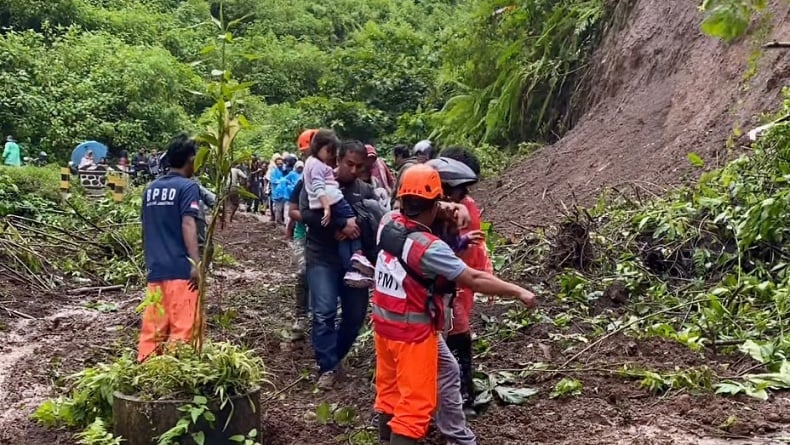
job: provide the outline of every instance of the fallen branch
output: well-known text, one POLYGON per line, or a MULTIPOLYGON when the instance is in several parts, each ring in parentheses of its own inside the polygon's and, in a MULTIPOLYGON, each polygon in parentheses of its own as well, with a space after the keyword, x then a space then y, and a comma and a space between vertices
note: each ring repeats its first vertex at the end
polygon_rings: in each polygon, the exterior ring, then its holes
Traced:
POLYGON ((122 285, 112 285, 110 286, 87 287, 72 289, 67 291, 68 294, 73 295, 78 295, 95 292, 105 292, 121 290, 125 287, 122 285))
POLYGON ((265 403, 274 399, 289 389, 293 387, 299 383, 307 379, 307 376, 303 375, 298 379, 281 389, 277 391, 270 396, 266 399, 261 402, 265 403))
MULTIPOLYGON (((623 371, 619 368, 613 369, 593 367, 583 368, 565 368, 563 369, 559 368, 549 369, 524 367, 520 369, 498 369, 490 371, 492 372, 525 372, 548 373, 587 373, 596 372, 610 374, 617 374, 623 371)), ((622 367, 628 364, 624 363, 619 366, 622 367)))
POLYGON ((593 342, 570 358, 560 366, 560 369, 564 369, 571 363, 587 351, 613 336, 636 324, 640 323, 654 316, 669 312, 691 305, 707 301, 707 299, 696 299, 650 314, 635 320, 624 325, 593 342))
POLYGON ((775 41, 768 42, 764 44, 763 43, 763 48, 770 49, 786 48, 790 48, 790 42, 784 42, 773 40, 775 41))
POLYGON ((28 314, 8 308, 4 306, 0 306, 1 307, 12 316, 15 315, 19 317, 29 319, 31 320, 35 320, 37 318, 28 314))

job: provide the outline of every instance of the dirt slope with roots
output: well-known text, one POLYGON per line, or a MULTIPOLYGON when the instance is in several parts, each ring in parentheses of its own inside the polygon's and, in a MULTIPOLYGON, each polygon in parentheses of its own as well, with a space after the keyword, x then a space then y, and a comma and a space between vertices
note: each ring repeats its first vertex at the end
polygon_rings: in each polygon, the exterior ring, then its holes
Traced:
POLYGON ((778 108, 782 89, 790 72, 790 52, 783 50, 766 50, 758 60, 756 75, 747 79, 748 61, 751 53, 767 40, 786 40, 790 33, 787 2, 772 2, 771 28, 754 27, 757 32, 741 41, 729 45, 701 34, 699 27, 702 17, 697 8, 699 2, 684 0, 621 0, 610 28, 594 55, 584 86, 584 112, 573 129, 557 143, 543 148, 509 169, 504 175, 481 184, 478 196, 484 197, 486 219, 492 220, 500 233, 513 234, 531 226, 553 222, 566 206, 592 203, 604 188, 611 186, 629 190, 635 187, 655 191, 694 177, 695 172, 686 159, 689 152, 698 153, 711 168, 743 149, 727 152, 724 144, 734 128, 748 130, 759 125, 759 114, 778 108), (767 36, 758 37, 760 28, 767 30, 767 36))

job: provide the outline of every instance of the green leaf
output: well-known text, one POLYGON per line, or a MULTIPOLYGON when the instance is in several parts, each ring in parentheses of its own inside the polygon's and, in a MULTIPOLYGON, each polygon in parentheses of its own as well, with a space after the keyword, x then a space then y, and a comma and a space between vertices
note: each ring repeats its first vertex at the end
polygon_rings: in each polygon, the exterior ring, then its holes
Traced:
POLYGON ((354 409, 349 407, 343 407, 334 412, 334 419, 337 424, 342 426, 349 425, 353 424, 356 418, 356 413, 354 409))
POLYGON ((474 402, 474 406, 486 405, 486 404, 490 403, 493 399, 493 394, 491 390, 485 390, 477 395, 474 402))
POLYGON ((756 388, 746 387, 745 394, 751 397, 757 398, 758 399, 764 401, 768 400, 769 396, 767 390, 764 388, 756 388))
POLYGON ((205 396, 197 395, 193 397, 193 403, 199 405, 205 405, 208 403, 208 399, 205 396))
POLYGON ((517 405, 523 404, 528 398, 538 393, 540 391, 535 388, 515 388, 504 386, 498 386, 494 388, 494 390, 499 398, 505 403, 517 405))
POLYGON ((762 346, 751 340, 746 340, 739 348, 740 351, 747 354, 751 357, 756 361, 763 364, 768 362, 771 360, 773 352, 773 347, 767 344, 763 345, 762 346))
POLYGON ((743 35, 748 27, 751 11, 748 9, 743 9, 731 4, 722 4, 714 7, 709 11, 709 15, 705 18, 701 24, 701 29, 705 34, 722 39, 726 42, 730 42, 735 39, 743 35))
POLYGON ((693 166, 698 167, 704 167, 705 164, 703 159, 697 154, 692 152, 691 152, 687 154, 687 158, 688 160, 693 166))
POLYGON ((199 432, 193 433, 192 432, 192 437, 196 444, 199 445, 205 445, 205 437, 204 432, 200 431, 199 432))
POLYGON ((217 50, 217 46, 212 44, 213 45, 209 45, 201 49, 199 53, 201 55, 206 55, 213 52, 217 50))
POLYGON ((715 391, 716 394, 721 394, 736 395, 740 393, 745 391, 746 388, 743 385, 736 382, 722 382, 715 386, 716 390, 715 391))
POLYGON ((222 30, 223 28, 222 22, 218 19, 212 16, 211 17, 211 21, 216 25, 218 29, 222 30))
POLYGON ((245 437, 242 435, 234 435, 229 438, 229 440, 235 442, 239 443, 243 443, 245 441, 245 437))
POLYGON ((241 17, 228 22, 227 28, 229 29, 234 27, 246 20, 254 16, 252 12, 241 17))
POLYGON ((323 402, 317 406, 315 413, 316 413, 316 418, 319 423, 324 424, 328 424, 332 419, 332 408, 330 404, 323 402))
POLYGON ((192 420, 192 424, 196 424, 199 418, 203 413, 203 409, 202 408, 194 407, 195 408, 191 408, 189 412, 192 420))
POLYGON ((203 413, 203 417, 210 423, 215 421, 216 420, 216 416, 215 415, 212 411, 208 410, 205 410, 203 413))
POLYGON ((204 146, 199 149, 195 157, 194 166, 194 171, 199 172, 205 163, 209 153, 210 149, 204 146))
POLYGON ((243 187, 239 187, 238 190, 240 196, 247 199, 257 199, 258 197, 254 194, 250 192, 243 187))
POLYGON ((577 396, 581 394, 583 388, 582 384, 579 380, 572 378, 567 377, 562 379, 555 385, 554 390, 550 394, 550 398, 556 398, 566 396, 577 396))

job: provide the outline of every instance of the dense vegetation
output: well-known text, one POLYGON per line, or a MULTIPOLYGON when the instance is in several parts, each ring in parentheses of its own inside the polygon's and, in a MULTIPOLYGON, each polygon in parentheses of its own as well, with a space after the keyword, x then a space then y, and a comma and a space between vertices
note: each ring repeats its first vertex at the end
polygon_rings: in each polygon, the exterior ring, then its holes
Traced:
POLYGON ((296 134, 305 126, 331 126, 341 133, 377 143, 414 140, 432 135, 443 142, 514 146, 523 140, 541 140, 562 124, 572 94, 573 76, 595 42, 604 12, 604 0, 522 0, 510 3, 499 0, 331 0, 320 3, 303 0, 224 0, 223 15, 234 23, 232 54, 200 52, 217 40, 211 19, 220 15, 220 0, 11 0, 0 5, 0 125, 3 134, 14 134, 29 154, 42 149, 63 159, 75 144, 88 138, 103 141, 116 151, 148 145, 161 146, 168 136, 183 128, 194 130, 210 100, 196 93, 224 56, 234 77, 249 87, 244 113, 253 126, 239 141, 243 146, 262 153, 291 148, 296 134))

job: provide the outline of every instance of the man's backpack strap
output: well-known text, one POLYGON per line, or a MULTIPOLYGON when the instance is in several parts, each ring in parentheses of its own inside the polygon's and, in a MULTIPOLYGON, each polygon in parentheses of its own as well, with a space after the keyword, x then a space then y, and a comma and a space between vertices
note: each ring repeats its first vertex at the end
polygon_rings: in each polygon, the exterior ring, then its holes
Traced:
POLYGON ((436 289, 436 278, 432 279, 426 278, 409 266, 403 256, 403 252, 406 240, 410 234, 414 233, 423 232, 420 230, 412 229, 408 229, 402 225, 392 221, 384 225, 381 231, 378 249, 386 251, 395 256, 408 275, 428 291, 429 298, 426 307, 429 315, 436 316, 436 310, 433 299, 436 289))

